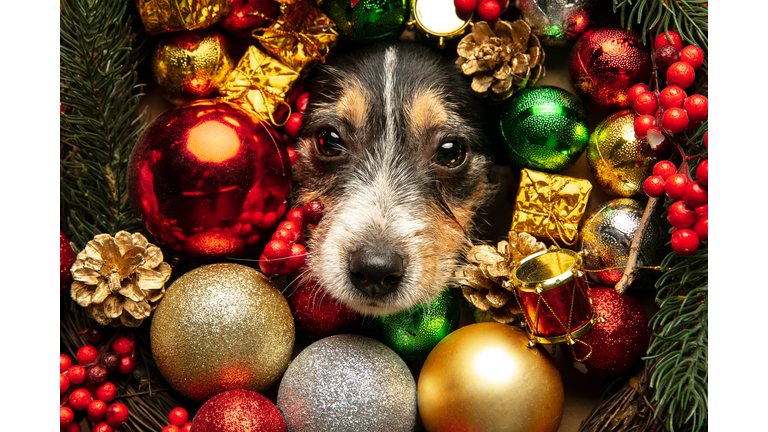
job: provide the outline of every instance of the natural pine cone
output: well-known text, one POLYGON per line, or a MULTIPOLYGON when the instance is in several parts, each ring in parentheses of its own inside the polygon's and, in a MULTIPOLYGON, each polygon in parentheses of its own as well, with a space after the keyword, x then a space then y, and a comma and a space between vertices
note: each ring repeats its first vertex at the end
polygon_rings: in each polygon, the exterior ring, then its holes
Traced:
POLYGON ((87 314, 102 325, 137 327, 149 316, 165 293, 164 285, 171 275, 171 266, 163 261, 163 255, 160 248, 148 242, 144 236, 138 233, 131 234, 125 231, 120 231, 113 237, 107 234, 100 234, 93 238, 78 255, 71 269, 74 281, 71 287, 71 296, 79 305, 87 308, 87 314))
POLYGON ((459 57, 456 61, 465 75, 474 75, 471 88, 482 97, 491 96, 493 100, 500 101, 510 97, 516 90, 532 85, 545 74, 544 63, 545 54, 537 37, 532 33, 529 25, 522 20, 517 20, 511 23, 501 20, 497 20, 494 32, 486 21, 474 23, 471 33, 467 34, 459 43, 457 49, 459 57))

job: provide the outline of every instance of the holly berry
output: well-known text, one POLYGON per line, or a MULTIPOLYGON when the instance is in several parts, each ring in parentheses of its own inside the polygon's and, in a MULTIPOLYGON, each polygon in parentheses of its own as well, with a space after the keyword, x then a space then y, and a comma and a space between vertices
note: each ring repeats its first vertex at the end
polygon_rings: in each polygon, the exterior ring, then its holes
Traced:
POLYGON ((63 428, 60 432, 81 432, 81 428, 79 424, 73 422, 67 426, 63 428))
POLYGON ((103 340, 105 335, 105 331, 103 327, 99 326, 94 326, 96 327, 91 328, 87 331, 85 335, 90 345, 95 346, 99 345, 103 340))
POLYGON ((704 53, 702 49, 698 47, 693 45, 685 46, 681 51, 680 61, 683 61, 687 63, 692 66, 695 71, 702 66, 704 59, 704 53))
POLYGON ((678 50, 683 50, 683 42, 681 36, 677 32, 673 31, 668 31, 668 38, 666 33, 662 32, 656 38, 654 47, 658 50, 661 46, 670 45, 674 46, 678 50))
POLYGON ((703 205, 703 206, 695 208, 695 213, 696 211, 697 216, 703 214, 707 214, 708 212, 708 204, 703 205))
POLYGON ((134 345, 128 337, 122 336, 116 339, 113 344, 112 348, 119 356, 124 357, 129 355, 134 352, 134 345))
POLYGON ((136 365, 135 357, 132 355, 130 356, 122 357, 120 360, 120 365, 117 371, 121 374, 127 374, 131 372, 135 369, 136 365))
POLYGON ((299 130, 302 123, 303 114, 298 112, 293 112, 289 117, 285 124, 285 130, 288 135, 293 138, 297 136, 299 130))
POLYGON ((93 423, 97 423, 103 420, 105 416, 107 409, 106 403, 102 400, 96 399, 91 402, 87 408, 88 420, 93 423))
POLYGON ((697 235, 701 241, 708 241, 708 215, 705 211, 705 213, 699 214, 695 222, 691 228, 697 235))
POLYGON ((663 160, 656 163, 653 168, 653 174, 661 177, 665 181, 672 175, 676 173, 677 167, 671 162, 667 160, 663 160))
POLYGON ((454 5, 459 16, 467 16, 471 14, 476 9, 478 4, 477 0, 454 0, 454 5))
POLYGON ((685 175, 681 174, 673 174, 666 179, 664 187, 665 193, 670 199, 675 200, 680 200, 683 198, 687 184, 687 180, 685 175))
POLYGON ((499 3, 495 0, 480 0, 477 9, 477 13, 481 20, 491 22, 498 20, 501 10, 499 3))
POLYGON ((647 85, 643 83, 638 83, 631 87, 628 91, 627 96, 627 100, 630 106, 634 106, 634 102, 639 94, 650 91, 647 85))
POLYGON ((60 373, 64 373, 68 369, 71 367, 72 363, 70 357, 65 354, 60 354, 60 373))
POLYGON ((184 408, 180 407, 175 407, 169 414, 168 418, 170 424, 179 427, 183 427, 186 422, 187 424, 188 418, 188 412, 184 408))
POLYGON ((708 159, 704 159, 703 161, 699 163, 696 169, 696 178, 699 183, 705 187, 708 187, 708 159))
POLYGON ((76 356, 77 360, 80 365, 86 365, 95 361, 98 355, 98 352, 96 348, 90 345, 85 345, 80 347, 78 351, 76 356))
POLYGON ((105 402, 111 402, 115 398, 116 394, 116 389, 115 385, 109 382, 106 382, 96 389, 96 394, 97 398, 105 402))
POLYGON ((647 136, 648 130, 657 126, 655 117, 651 115, 641 115, 636 117, 634 121, 634 126, 635 134, 639 137, 643 138, 647 136))
POLYGON ((192 422, 188 422, 181 428, 181 432, 191 432, 192 422))
POLYGON ((60 407, 60 427, 62 428, 67 426, 74 421, 74 413, 71 408, 67 407, 60 407))
POLYGON ((181 430, 178 426, 172 425, 168 425, 163 428, 161 432, 180 432, 181 430))
POLYGON ((708 195, 707 190, 697 181, 689 182, 686 186, 683 199, 684 201, 689 207, 694 208, 700 207, 707 204, 708 200, 708 195))
POLYGON ((636 97, 633 107, 638 114, 653 115, 655 114, 658 108, 658 102, 656 97, 654 93, 650 92, 643 92, 636 97))
POLYGON ((643 187, 644 192, 650 197, 655 198, 661 197, 664 193, 664 181, 661 176, 653 175, 647 178, 644 182, 643 187))
POLYGON ((295 102, 295 111, 302 114, 306 111, 308 104, 309 96, 309 92, 303 92, 301 93, 300 93, 295 102))
POLYGON ((696 219, 696 215, 694 209, 686 204, 684 201, 675 201, 669 208, 667 218, 671 225, 676 228, 687 228, 692 226, 696 219))
POLYGON ((666 72, 671 65, 680 60, 681 54, 678 49, 671 45, 665 45, 655 50, 656 62, 657 66, 662 73, 662 78, 665 76, 666 72))
POLYGON ((101 422, 97 424, 92 428, 92 432, 113 432, 113 429, 105 422, 101 422))
POLYGON ((75 410, 82 411, 87 409, 92 400, 91 394, 85 389, 76 389, 70 394, 69 399, 70 406, 75 410))
POLYGON ((682 108, 687 96, 686 92, 679 86, 672 85, 665 88, 660 92, 658 100, 659 106, 664 110, 666 110, 675 107, 682 108))
POLYGON ((68 378, 65 374, 60 374, 60 395, 65 393, 69 388, 70 383, 68 378))
POLYGON ((663 112, 660 121, 661 126, 667 131, 673 134, 682 132, 688 126, 689 120, 687 113, 683 108, 671 108, 663 112))
POLYGON ((120 356, 115 352, 107 352, 102 358, 101 363, 106 367, 108 372, 114 372, 118 370, 120 366, 120 356))
POLYGON ((71 384, 77 385, 81 384, 85 380, 86 374, 86 370, 83 366, 77 365, 72 365, 67 371, 67 376, 71 384))
POLYGON ((686 228, 676 230, 672 233, 671 242, 673 251, 679 255, 685 256, 693 254, 697 250, 700 241, 698 236, 695 231, 686 228))
POLYGON ((303 209, 306 214, 307 222, 310 224, 315 225, 319 223, 324 214, 324 206, 318 201, 313 201, 304 206, 303 209))
POLYGON ((99 385, 107 381, 108 375, 108 370, 103 364, 97 364, 90 367, 87 372, 87 376, 89 380, 95 384, 99 385))
POLYGON ((683 107, 686 111, 690 120, 693 121, 702 121, 708 117, 708 100, 704 95, 695 94, 686 98, 684 102, 683 107))
POLYGON ((127 408, 124 404, 120 403, 112 403, 107 409, 105 417, 105 422, 110 426, 114 428, 120 427, 129 417, 129 413, 127 408))
POLYGON ((673 64, 667 69, 666 78, 668 85, 677 85, 684 89, 689 87, 693 84, 695 77, 695 72, 692 66, 685 62, 680 61, 673 64))

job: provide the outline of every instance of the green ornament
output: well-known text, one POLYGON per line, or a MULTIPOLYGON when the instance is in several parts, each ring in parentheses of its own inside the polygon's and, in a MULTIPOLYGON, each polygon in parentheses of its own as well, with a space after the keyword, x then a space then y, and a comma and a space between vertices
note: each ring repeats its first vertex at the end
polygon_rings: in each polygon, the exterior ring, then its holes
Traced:
POLYGON ((542 86, 524 90, 510 100, 504 108, 500 120, 501 133, 509 148, 508 155, 511 163, 520 168, 527 168, 549 173, 558 173, 575 164, 587 146, 589 132, 586 106, 576 96, 558 87, 542 86))
POLYGON ((397 39, 405 28, 410 12, 409 3, 405 0, 329 0, 323 3, 322 9, 326 14, 336 25, 337 32, 343 37, 354 42, 367 43, 371 42, 397 39))
POLYGON ((420 305, 411 310, 400 312, 380 318, 381 334, 382 341, 392 349, 405 360, 424 360, 434 347, 447 335, 458 328, 460 310, 458 301, 451 291, 446 288, 433 303, 426 305, 420 305))

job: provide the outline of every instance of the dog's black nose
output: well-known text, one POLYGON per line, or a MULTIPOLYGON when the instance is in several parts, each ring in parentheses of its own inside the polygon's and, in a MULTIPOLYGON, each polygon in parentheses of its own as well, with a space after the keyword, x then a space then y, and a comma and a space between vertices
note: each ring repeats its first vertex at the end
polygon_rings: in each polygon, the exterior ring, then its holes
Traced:
POLYGON ((354 286, 363 292, 373 297, 381 296, 397 289, 404 272, 403 258, 398 254, 387 249, 363 248, 357 250, 351 254, 349 266, 350 278, 354 286))

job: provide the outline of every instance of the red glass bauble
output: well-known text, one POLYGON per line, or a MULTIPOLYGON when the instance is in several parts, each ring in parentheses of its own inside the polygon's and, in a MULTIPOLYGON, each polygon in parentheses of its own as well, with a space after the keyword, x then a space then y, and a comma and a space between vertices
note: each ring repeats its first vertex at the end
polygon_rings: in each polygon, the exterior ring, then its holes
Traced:
POLYGON ((231 12, 219 23, 222 28, 229 33, 239 36, 251 36, 252 29, 263 28, 269 27, 271 23, 270 18, 276 18, 280 10, 280 3, 273 0, 230 0, 232 8, 231 12))
MULTIPOLYGON (((574 361, 574 366, 579 370, 594 378, 616 377, 630 373, 639 362, 646 351, 651 334, 648 315, 638 301, 628 295, 620 295, 611 287, 592 287, 590 293, 597 315, 605 319, 605 322, 595 324, 586 334, 577 339, 591 346, 592 352, 585 361, 578 362, 574 361)), ((578 342, 573 346, 573 352, 569 349, 564 350, 571 357, 584 358, 589 352, 589 347, 578 342)))
POLYGON ((650 52, 643 44, 635 32, 626 30, 620 27, 608 26, 590 30, 577 41, 571 52, 569 63, 569 77, 574 89, 579 96, 588 101, 597 109, 603 111, 616 111, 628 107, 628 90, 634 85, 640 82, 647 82, 652 71, 650 52))
POLYGON ((171 109, 152 121, 144 130, 130 156, 128 177, 130 201, 135 213, 158 242, 194 259, 215 259, 242 255, 253 251, 268 240, 286 211, 292 181, 289 159, 272 128, 236 105, 224 101, 200 100, 171 109))
POLYGON ((191 430, 197 432, 283 432, 287 430, 286 424, 282 414, 270 400, 256 392, 245 390, 229 390, 221 393, 211 398, 202 405, 193 418, 191 430))
POLYGON ((296 322, 316 337, 321 338, 333 335, 351 332, 361 322, 358 313, 330 297, 325 290, 314 279, 303 279, 296 281, 295 287, 286 289, 286 299, 296 322))
POLYGON ((68 240, 60 230, 60 296, 68 292, 73 279, 70 270, 75 260, 75 256, 68 240))

